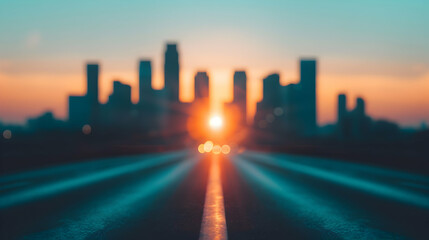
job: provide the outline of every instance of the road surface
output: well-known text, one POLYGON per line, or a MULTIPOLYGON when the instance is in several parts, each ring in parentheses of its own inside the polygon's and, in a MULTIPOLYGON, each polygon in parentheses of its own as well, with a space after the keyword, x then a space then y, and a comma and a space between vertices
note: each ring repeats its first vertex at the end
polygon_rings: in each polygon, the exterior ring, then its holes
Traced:
POLYGON ((392 239, 428 239, 429 233, 429 176, 414 174, 354 163, 319 158, 247 151, 226 155, 202 154, 189 150, 168 153, 109 158, 62 165, 7 175, 0 177, 0 239, 392 239))

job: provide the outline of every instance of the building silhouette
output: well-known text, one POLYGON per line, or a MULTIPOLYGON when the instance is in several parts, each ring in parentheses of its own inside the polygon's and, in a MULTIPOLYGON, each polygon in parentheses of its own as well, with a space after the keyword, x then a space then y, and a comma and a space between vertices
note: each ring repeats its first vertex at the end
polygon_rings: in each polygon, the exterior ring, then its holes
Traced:
POLYGON ((65 124, 64 122, 55 118, 52 112, 49 111, 44 113, 39 116, 33 118, 29 118, 27 121, 27 125, 29 130, 34 132, 37 131, 54 131, 62 128, 66 125, 65 124))
POLYGON ((164 73, 165 89, 168 100, 172 102, 178 102, 179 100, 179 55, 177 49, 177 44, 169 43, 166 47, 164 62, 164 73))
POLYGON ((86 124, 89 124, 90 112, 90 107, 89 105, 87 96, 81 96, 71 95, 68 99, 68 114, 69 118, 68 121, 70 127, 74 129, 79 129, 86 124))
POLYGON ((339 94, 338 96, 338 100, 337 117, 337 121, 340 122, 344 119, 346 118, 347 114, 347 96, 344 94, 339 94))
POLYGON ((165 125, 162 127, 164 135, 169 142, 173 142, 176 136, 187 134, 187 122, 191 105, 191 103, 180 102, 179 97, 179 79, 180 73, 179 54, 177 48, 177 44, 173 43, 168 43, 166 47, 164 62, 164 82, 165 84, 164 91, 159 94, 165 96, 160 100, 164 113, 165 125))
POLYGON ((263 79, 263 97, 261 101, 257 103, 257 110, 255 116, 255 123, 258 128, 271 131, 279 131, 282 127, 282 122, 275 119, 274 114, 274 109, 282 107, 283 103, 282 98, 282 94, 279 74, 275 73, 269 75, 263 79))
POLYGON ((107 127, 112 126, 118 129, 124 129, 133 127, 133 120, 131 114, 132 107, 131 96, 131 85, 124 84, 119 81, 115 80, 113 83, 113 90, 111 94, 105 107, 106 110, 103 118, 106 122, 107 127))
POLYGON ((89 107, 89 110, 90 114, 88 123, 94 126, 98 124, 99 120, 100 108, 98 98, 99 100, 99 65, 96 63, 91 63, 87 64, 87 93, 86 95, 89 107))
POLYGON ((116 79, 113 83, 113 89, 112 93, 109 97, 108 103, 112 108, 120 110, 130 110, 132 105, 131 100, 131 86, 126 84, 124 84, 117 80, 116 79))
MULTIPOLYGON (((188 134, 188 125, 190 117, 195 117, 195 113, 207 118, 210 113, 210 98, 209 77, 206 71, 200 71, 195 74, 195 98, 193 103, 184 103, 179 100, 179 85, 180 65, 177 44, 168 43, 165 48, 164 69, 164 89, 157 90, 152 88, 152 64, 149 58, 138 61, 138 82, 139 102, 134 105, 131 100, 131 86, 117 81, 113 81, 113 90, 106 104, 99 104, 99 75, 100 67, 98 63, 87 63, 86 68, 86 78, 87 92, 82 96, 73 95, 69 96, 69 116, 68 127, 77 130, 81 130, 83 126, 89 124, 92 130, 99 130, 113 132, 131 132, 151 136, 156 135, 164 138, 166 143, 175 143, 179 138, 188 134)), ((254 119, 254 128, 259 135, 263 131, 265 138, 259 138, 260 142, 273 140, 278 142, 293 141, 297 139, 309 139, 318 135, 316 98, 317 76, 317 61, 313 59, 300 59, 300 78, 298 82, 282 86, 280 82, 280 77, 278 73, 270 74, 263 79, 263 97, 257 104, 254 119)), ((366 114, 366 105, 363 98, 357 98, 355 108, 349 112, 347 108, 347 97, 344 93, 338 96, 337 122, 331 129, 340 140, 364 141, 397 134, 399 127, 395 124, 384 120, 374 121, 366 114)), ((233 77, 233 96, 232 101, 224 104, 224 109, 227 113, 225 121, 233 129, 245 129, 247 113, 247 77, 245 71, 235 71, 233 77)), ((53 117, 48 114, 31 121, 33 126, 46 128, 44 123, 52 122, 53 117)), ((201 119, 197 121, 206 122, 206 119, 201 119)))
POLYGON ((195 91, 194 89, 195 97, 195 101, 200 101, 198 100, 207 99, 208 101, 209 95, 209 78, 207 74, 207 72, 197 72, 195 76, 195 91))
POLYGON ((141 60, 139 63, 139 104, 142 105, 150 103, 154 101, 153 99, 152 78, 152 70, 151 61, 149 60, 141 60))
POLYGON ((282 131, 286 136, 290 137, 294 137, 303 135, 303 123, 301 119, 302 113, 305 109, 301 101, 303 97, 301 93, 301 88, 300 84, 290 84, 282 87, 282 92, 283 106, 279 107, 275 110, 274 115, 282 121, 282 131))
POLYGON ((277 136, 281 135, 281 139, 303 138, 311 137, 317 134, 317 120, 316 97, 316 77, 317 73, 316 64, 316 60, 312 59, 300 59, 300 81, 296 84, 291 84, 284 86, 280 86, 280 78, 279 74, 272 74, 266 77, 263 81, 263 97, 261 101, 257 103, 257 109, 254 124, 256 129, 268 131, 277 136))
POLYGON ((247 77, 245 71, 236 71, 234 72, 233 83, 233 98, 232 102, 228 103, 225 104, 225 108, 230 109, 231 109, 231 114, 235 114, 238 122, 243 127, 247 125, 247 77))
POLYGON ((302 59, 300 62, 300 82, 302 102, 302 111, 300 111, 301 116, 300 119, 302 121, 303 125, 302 133, 307 136, 311 136, 317 134, 317 123, 316 94, 316 59, 302 59))
POLYGON ((80 129, 83 125, 88 124, 93 126, 98 125, 99 121, 100 113, 100 105, 98 99, 99 86, 98 88, 99 80, 99 65, 95 63, 88 63, 86 66, 86 80, 87 90, 85 96, 79 96, 75 95, 69 96, 69 107, 68 105, 69 113, 69 127, 80 129))
POLYGON ((365 102, 363 98, 359 97, 356 99, 356 103, 355 108, 351 111, 347 111, 347 96, 344 94, 339 94, 338 97, 337 125, 337 136, 342 140, 365 140, 370 137, 371 131, 372 122, 371 118, 366 115, 365 108, 365 102))
POLYGON ((167 100, 165 97, 165 93, 164 89, 158 90, 152 88, 152 65, 150 60, 141 60, 138 67, 139 77, 139 93, 138 120, 136 124, 137 125, 136 129, 148 133, 154 133, 159 132, 162 128, 166 127, 166 108, 167 100))

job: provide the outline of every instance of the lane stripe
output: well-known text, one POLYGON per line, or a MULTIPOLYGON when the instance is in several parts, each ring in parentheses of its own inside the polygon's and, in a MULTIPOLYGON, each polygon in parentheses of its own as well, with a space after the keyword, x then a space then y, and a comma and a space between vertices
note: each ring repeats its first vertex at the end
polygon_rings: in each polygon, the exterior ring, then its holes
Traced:
POLYGON ((210 159, 211 163, 208 183, 207 186, 206 195, 204 209, 199 240, 227 240, 227 231, 225 215, 223 194, 220 173, 219 156, 214 156, 210 159))

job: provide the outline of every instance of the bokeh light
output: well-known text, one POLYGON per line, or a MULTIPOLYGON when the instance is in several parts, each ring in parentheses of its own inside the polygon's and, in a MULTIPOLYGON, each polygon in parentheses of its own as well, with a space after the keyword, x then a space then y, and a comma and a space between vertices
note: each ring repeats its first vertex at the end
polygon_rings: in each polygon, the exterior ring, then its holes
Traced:
POLYGON ((91 134, 92 130, 91 126, 89 124, 85 124, 82 128, 82 130, 83 134, 87 135, 91 134))
POLYGON ((4 139, 11 139, 12 137, 12 132, 9 130, 4 130, 2 136, 3 134, 4 139))
POLYGON ((231 150, 230 146, 228 145, 223 145, 221 149, 222 153, 225 154, 229 154, 231 150))
POLYGON ((213 145, 214 145, 212 141, 206 141, 204 144, 204 150, 205 152, 209 152, 212 151, 213 147, 213 145))
POLYGON ((212 152, 215 154, 220 154, 221 152, 221 146, 220 145, 217 145, 213 146, 212 152))
POLYGON ((200 153, 204 153, 205 152, 204 145, 205 144, 200 144, 198 147, 199 154, 200 153))

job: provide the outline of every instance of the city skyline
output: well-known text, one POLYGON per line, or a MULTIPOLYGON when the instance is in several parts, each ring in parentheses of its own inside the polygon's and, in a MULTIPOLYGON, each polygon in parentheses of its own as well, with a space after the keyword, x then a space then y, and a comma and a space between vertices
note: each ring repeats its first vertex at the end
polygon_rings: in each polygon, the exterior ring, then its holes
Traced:
POLYGON ((426 239, 429 234, 429 40, 429 0, 363 0, 357 1, 321 0, 215 0, 89 0, 0 0, 0 49, 0 216, 0 239, 198 239, 203 240, 254 239, 426 239))
MULTIPOLYGON (((143 57, 136 61, 138 67, 135 72, 137 73, 137 79, 132 81, 119 77, 115 77, 108 81, 111 86, 106 96, 106 91, 102 91, 106 86, 101 86, 96 87, 100 90, 97 95, 90 98, 97 98, 100 103, 104 104, 108 103, 108 100, 114 92, 113 86, 117 83, 124 84, 131 87, 131 100, 133 104, 138 104, 140 101, 140 94, 143 90, 139 88, 140 80, 141 77, 146 80, 148 79, 142 71, 142 65, 148 64, 149 66, 143 66, 143 68, 150 69, 150 73, 152 74, 152 85, 150 86, 154 91, 165 89, 164 76, 153 77, 153 72, 160 72, 152 69, 153 61, 150 57, 143 57), (143 75, 139 77, 140 73, 143 75), (137 97, 135 93, 137 90, 137 97)), ((211 71, 206 68, 201 68, 192 74, 194 74, 191 78, 191 84, 188 83, 188 86, 184 86, 184 76, 189 77, 189 73, 184 74, 181 69, 179 72, 179 78, 173 81, 177 81, 180 79, 179 86, 179 100, 182 102, 193 102, 195 99, 195 80, 194 78, 200 74, 205 74, 213 83, 213 78, 210 73, 211 71), (185 95, 184 92, 188 92, 191 97, 185 95)), ((90 88, 97 88, 93 85, 99 82, 103 82, 102 77, 98 77, 98 75, 103 76, 103 66, 102 61, 87 61, 86 68, 90 68, 83 74, 85 79, 90 79, 97 78, 98 80, 90 85, 91 81, 84 80, 84 84, 83 88, 83 92, 90 88), (94 77, 90 77, 95 74, 97 75, 94 77)), ((219 113, 226 109, 223 105, 233 101, 233 86, 227 86, 227 87, 232 89, 227 92, 231 92, 231 97, 219 98, 219 91, 214 91, 214 87, 209 87, 210 95, 210 104, 213 113, 219 113)), ((330 108, 334 108, 333 116, 329 116, 329 120, 324 119, 323 115, 324 109, 320 107, 320 101, 316 101, 316 105, 318 106, 317 117, 319 126, 332 123, 335 124, 337 120, 335 101, 330 108)), ((260 88, 261 96, 253 99, 248 97, 247 109, 248 113, 247 120, 253 122, 257 108, 256 104, 262 100, 263 90, 262 86, 260 88)), ((56 118, 67 120, 68 118, 68 113, 65 117, 58 113, 58 109, 46 109, 34 115, 29 115, 23 116, 24 118, 20 123, 25 123, 26 120, 49 111, 54 113, 56 118)), ((392 118, 384 117, 378 117, 376 115, 375 119, 384 119, 393 121, 398 123, 404 127, 421 127, 422 124, 428 121, 426 118, 422 118, 421 121, 416 120, 415 125, 405 124, 392 118)), ((285 84, 280 75, 281 71, 273 71, 266 74, 260 81, 261 85, 262 85, 263 79, 271 74, 277 74, 279 79, 280 86, 286 86, 289 84, 297 84, 299 81, 299 76, 297 77, 298 81, 290 81, 285 84)), ((334 98, 340 94, 346 94, 349 96, 356 98, 362 98, 366 94, 357 94, 351 89, 344 89, 343 91, 339 91, 334 94, 334 98)), ((234 74, 243 70, 248 76, 250 71, 246 69, 241 69, 232 70, 232 72, 228 80, 233 85, 234 79, 234 74)), ((166 54, 167 54, 168 49, 171 53, 172 41, 168 41, 165 46, 166 54)), ((353 103, 347 102, 347 109, 352 109, 356 107, 353 103)), ((3 121, 6 123, 19 123, 21 121, 3 121)), ((321 90, 317 89, 316 99, 318 99, 321 90)), ((177 51, 176 47, 180 49, 180 45, 172 44, 175 46, 173 51, 177 51)), ((179 52, 179 56, 175 56, 176 60, 182 61, 179 52)), ((70 96, 73 98, 76 92, 72 92, 70 96)), ((320 80, 318 80, 318 88, 320 88, 320 80)), ((299 75, 300 70, 298 66, 297 73, 299 75)), ((320 74, 318 71, 317 78, 319 79, 320 74)), ((252 95, 252 92, 248 92, 247 95, 252 95)), ((177 99, 176 95, 172 100, 177 99)), ((149 87, 147 84, 143 88, 149 87)), ((247 83, 251 85, 252 81, 247 83)), ((168 59, 167 55, 163 56, 168 59)), ((212 82, 209 86, 213 86, 212 82)), ((372 115, 370 111, 368 115, 372 115)), ((254 79, 253 84, 256 84, 254 79)), ((3 120, 1 115, 0 120, 3 120)), ((65 109, 67 113, 67 107, 65 109)))
MULTIPOLYGON (((392 3, 384 2, 343 3, 308 1, 301 3, 264 3, 236 1, 199 4, 195 1, 173 2, 167 7, 155 2, 131 3, 127 5, 127 15, 116 14, 117 6, 113 2, 103 3, 103 12, 97 11, 99 3, 76 2, 66 5, 62 3, 44 2, 23 7, 13 2, 3 1, 0 10, 0 28, 10 33, 0 37, 0 120, 4 122, 21 122, 51 109, 58 118, 66 119, 67 94, 82 94, 85 90, 83 62, 96 61, 100 63, 100 99, 104 104, 112 91, 112 81, 117 80, 132 86, 132 99, 135 104, 138 100, 138 59, 151 58, 155 88, 163 87, 163 44, 171 40, 178 41, 181 61, 181 86, 180 97, 182 101, 193 101, 193 78, 197 71, 206 71, 211 81, 214 108, 219 109, 223 103, 231 101, 233 73, 237 70, 245 70, 248 78, 248 106, 250 115, 254 114, 257 102, 262 98, 262 79, 269 74, 279 72, 282 85, 298 81, 299 72, 297 59, 304 57, 316 57, 320 62, 318 80, 318 123, 322 125, 336 120, 336 95, 345 91, 352 98, 360 96, 367 100, 367 113, 375 118, 385 118, 399 123, 403 126, 419 126, 422 121, 429 122, 429 101, 426 94, 429 88, 429 50, 425 41, 428 37, 426 16, 427 3, 416 1, 392 3), (192 13, 185 5, 192 4, 192 13), (107 17, 113 14, 118 16, 114 19, 107 17), (341 16, 342 22, 334 21, 341 16), (66 31, 60 26, 68 26, 66 31)), ((353 102, 348 107, 353 108, 353 102)))

